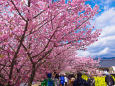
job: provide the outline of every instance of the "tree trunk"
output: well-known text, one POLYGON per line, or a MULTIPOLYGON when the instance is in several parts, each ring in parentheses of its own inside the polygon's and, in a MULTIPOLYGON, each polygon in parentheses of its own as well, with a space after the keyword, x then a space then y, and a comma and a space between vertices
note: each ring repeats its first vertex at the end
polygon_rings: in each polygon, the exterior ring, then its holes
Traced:
POLYGON ((32 65, 32 70, 31 75, 28 82, 28 86, 31 86, 34 79, 34 78, 36 71, 35 64, 32 65))
MULTIPOLYGON (((12 78, 12 75, 14 67, 16 60, 18 54, 24 40, 25 35, 27 30, 28 24, 28 20, 26 23, 24 32, 22 36, 19 44, 16 51, 12 60, 11 65, 9 76, 9 80, 13 79, 12 78)), ((10 81, 9 81, 7 86, 10 86, 10 81)))

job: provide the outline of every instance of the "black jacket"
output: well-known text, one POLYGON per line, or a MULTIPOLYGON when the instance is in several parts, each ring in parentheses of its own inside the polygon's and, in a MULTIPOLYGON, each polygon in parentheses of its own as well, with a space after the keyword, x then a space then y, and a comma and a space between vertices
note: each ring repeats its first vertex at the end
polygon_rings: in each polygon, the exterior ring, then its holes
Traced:
POLYGON ((108 74, 105 78, 105 82, 106 82, 108 86, 110 86, 114 85, 114 79, 109 75, 108 74))
POLYGON ((85 80, 80 77, 81 78, 78 78, 74 81, 73 86, 88 86, 88 83, 85 81, 87 80, 85 80))
POLYGON ((89 86, 95 86, 95 82, 94 78, 89 78, 87 81, 89 86))

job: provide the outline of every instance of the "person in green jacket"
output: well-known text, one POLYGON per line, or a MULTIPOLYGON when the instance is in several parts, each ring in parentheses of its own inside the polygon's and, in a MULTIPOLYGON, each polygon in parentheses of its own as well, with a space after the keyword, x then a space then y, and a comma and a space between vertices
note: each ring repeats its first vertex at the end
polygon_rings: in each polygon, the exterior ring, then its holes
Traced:
POLYGON ((54 81, 51 79, 52 75, 53 74, 49 73, 47 75, 47 79, 44 80, 41 84, 41 86, 55 86, 54 81))

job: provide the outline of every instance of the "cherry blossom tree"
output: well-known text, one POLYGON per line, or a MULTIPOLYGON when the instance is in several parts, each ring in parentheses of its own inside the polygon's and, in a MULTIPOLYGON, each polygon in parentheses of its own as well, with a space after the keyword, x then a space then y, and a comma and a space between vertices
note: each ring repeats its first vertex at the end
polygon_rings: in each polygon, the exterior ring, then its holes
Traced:
MULTIPOLYGON (((100 34, 100 30, 95 30, 94 26, 90 24, 90 20, 92 20, 94 16, 98 13, 98 7, 96 4, 92 9, 89 4, 85 4, 85 0, 72 0, 72 2, 68 2, 66 5, 64 0, 60 0, 56 2, 48 0, 0 0, 0 62, 1 60, 0 67, 0 80, 6 84, 8 86, 19 86, 19 84, 23 82, 27 82, 29 86, 31 86, 32 82, 35 81, 35 76, 36 78, 37 71, 39 71, 38 75, 39 77, 40 70, 46 68, 43 66, 48 58, 52 58, 56 56, 57 49, 58 49, 63 52, 63 48, 65 49, 73 47, 75 47, 77 51, 77 49, 81 49, 95 42, 100 34)), ((67 58, 60 56, 62 57, 57 57, 57 59, 60 58, 67 58)))
POLYGON ((71 67, 72 70, 73 68, 74 72, 83 71, 95 72, 95 71, 99 66, 99 64, 100 60, 98 59, 99 60, 95 60, 91 57, 81 57, 77 56, 73 58, 71 58, 71 61, 70 59, 69 63, 71 67))
MULTIPOLYGON (((47 61, 45 65, 45 67, 47 63, 47 68, 44 69, 50 68, 48 70, 52 71, 51 72, 55 71, 59 73, 62 71, 71 72, 75 72, 75 73, 79 71, 84 71, 95 72, 95 71, 99 66, 100 59, 96 60, 95 61, 93 57, 83 57, 77 56, 76 50, 75 48, 72 48, 68 49, 64 49, 63 53, 62 51, 57 52, 59 51, 57 49, 56 52, 58 54, 54 55, 52 55, 54 56, 49 58, 45 61, 47 61)), ((63 50, 62 48, 61 50, 63 50)))
POLYGON ((36 74, 36 78, 35 76, 36 80, 44 78, 44 76, 46 76, 46 72, 50 72, 52 73, 55 72, 59 73, 64 70, 67 65, 69 65, 68 62, 69 58, 77 54, 76 53, 75 51, 77 50, 74 48, 70 48, 66 47, 68 48, 62 47, 55 49, 55 51, 54 51, 49 55, 51 56, 49 56, 41 62, 45 63, 43 64, 42 64, 40 68, 42 69, 38 69, 36 74), (45 72, 43 71, 47 71, 45 72), (39 77, 38 75, 39 73, 39 77))
POLYGON ((76 53, 76 48, 72 47, 67 48, 69 47, 60 47, 62 48, 58 48, 54 50, 56 51, 51 53, 54 54, 55 53, 55 55, 51 55, 50 54, 50 58, 49 56, 46 61, 48 61, 46 63, 49 69, 47 70, 51 70, 53 72, 54 71, 59 73, 59 72, 63 71, 66 66, 69 65, 69 62, 72 57, 75 57, 76 53))

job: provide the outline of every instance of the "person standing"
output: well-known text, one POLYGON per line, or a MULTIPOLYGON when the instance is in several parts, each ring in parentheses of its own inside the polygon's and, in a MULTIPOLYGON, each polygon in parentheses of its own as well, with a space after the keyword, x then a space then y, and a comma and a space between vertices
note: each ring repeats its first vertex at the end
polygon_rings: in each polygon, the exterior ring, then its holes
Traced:
POLYGON ((65 82, 65 86, 69 85, 68 84, 68 78, 66 77, 66 73, 64 76, 65 82))
POLYGON ((69 81, 69 86, 73 86, 74 80, 75 82, 75 77, 71 77, 69 81))
POLYGON ((106 73, 105 81, 107 84, 107 86, 114 86, 114 80, 109 73, 106 73))
POLYGON ((77 79, 74 81, 73 86, 88 86, 88 82, 87 84, 86 80, 82 79, 81 75, 82 77, 82 73, 78 72, 77 75, 77 79))
POLYGON ((88 86, 95 86, 95 80, 92 74, 88 79, 87 82, 88 82, 88 86))
POLYGON ((49 73, 47 75, 47 79, 44 80, 41 84, 41 86, 55 86, 54 81, 51 79, 52 75, 53 74, 49 73))
POLYGON ((65 82, 65 80, 64 75, 60 75, 60 86, 64 86, 65 82))
POLYGON ((60 82, 59 81, 59 74, 55 74, 54 80, 55 86, 59 86, 60 82))

